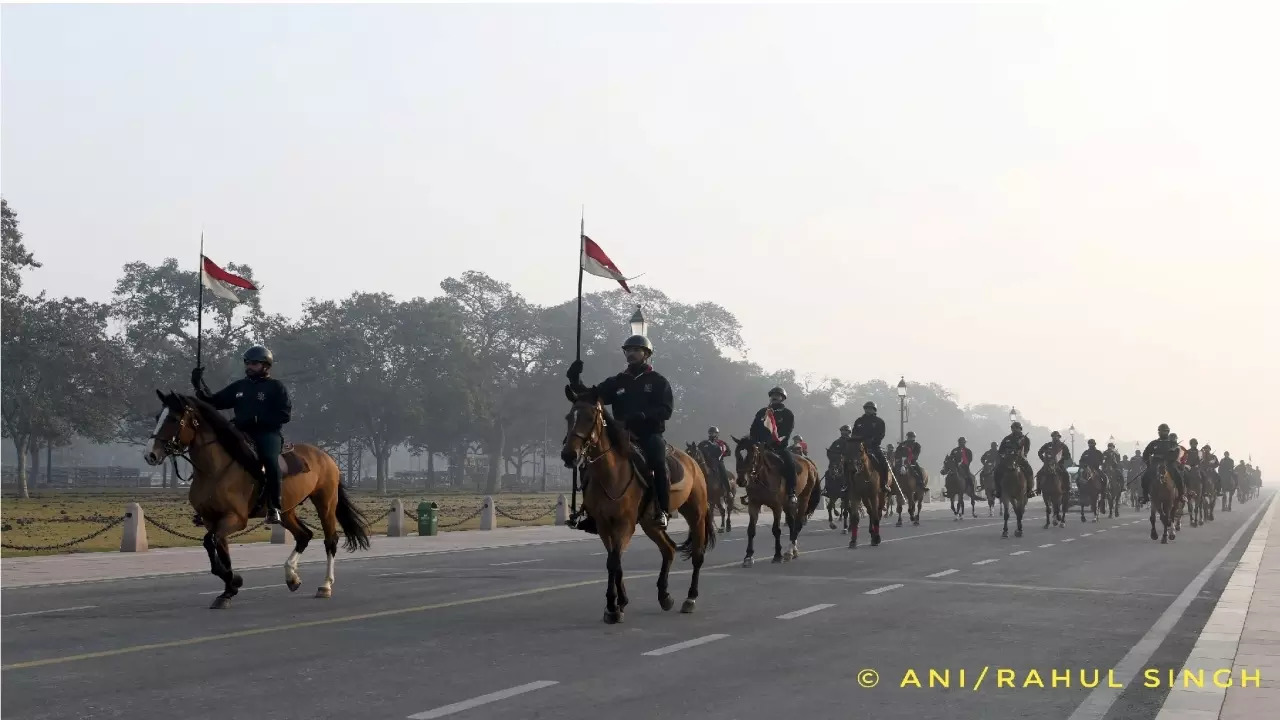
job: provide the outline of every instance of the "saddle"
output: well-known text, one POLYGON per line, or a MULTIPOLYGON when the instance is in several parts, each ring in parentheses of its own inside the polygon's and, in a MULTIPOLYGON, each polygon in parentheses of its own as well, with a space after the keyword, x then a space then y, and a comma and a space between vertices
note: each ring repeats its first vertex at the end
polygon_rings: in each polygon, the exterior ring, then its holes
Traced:
MULTIPOLYGON (((641 449, 633 440, 629 446, 631 462, 634 470, 638 476, 642 485, 646 488, 652 488, 652 470, 647 462, 641 449)), ((675 488, 685 479, 684 468, 678 461, 675 455, 675 448, 664 440, 665 452, 665 458, 667 465, 669 484, 671 489, 675 488)))

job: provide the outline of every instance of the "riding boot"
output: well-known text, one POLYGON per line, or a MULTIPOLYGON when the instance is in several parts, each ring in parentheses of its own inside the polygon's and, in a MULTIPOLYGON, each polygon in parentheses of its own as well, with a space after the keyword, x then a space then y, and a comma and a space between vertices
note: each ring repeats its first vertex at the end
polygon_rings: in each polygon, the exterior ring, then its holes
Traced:
POLYGON ((581 530, 590 534, 598 534, 596 524, 593 518, 583 508, 581 512, 581 516, 576 525, 576 529, 581 530))
POLYGON ((1150 502, 1150 496, 1149 492, 1151 476, 1150 472, 1144 472, 1141 479, 1142 489, 1142 503, 1146 503, 1150 502))
POLYGON ((665 453, 666 445, 663 436, 658 433, 640 438, 641 446, 652 474, 653 482, 652 519, 657 526, 663 528, 667 527, 670 485, 665 453))

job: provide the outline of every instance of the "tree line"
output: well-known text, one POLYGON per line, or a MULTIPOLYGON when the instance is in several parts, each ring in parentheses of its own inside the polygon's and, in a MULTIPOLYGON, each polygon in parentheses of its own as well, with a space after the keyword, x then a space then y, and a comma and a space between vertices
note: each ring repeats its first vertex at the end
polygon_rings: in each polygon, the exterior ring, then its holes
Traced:
MULTIPOLYGON (((468 452, 488 455, 487 492, 497 492, 504 467, 519 467, 541 447, 545 432, 555 442, 565 433, 564 371, 574 356, 576 297, 550 307, 531 303, 510 285, 481 272, 468 271, 440 282, 441 295, 403 300, 380 292, 357 292, 341 299, 310 299, 296 319, 263 311, 258 293, 245 291, 239 304, 205 293, 202 350, 207 380, 214 389, 242 375, 240 353, 254 342, 266 343, 278 359, 274 374, 289 386, 294 408, 287 439, 332 448, 354 442, 374 457, 379 491, 385 489, 390 455, 399 448, 425 455, 430 470, 437 456, 449 458, 449 471, 461 473, 468 452)), ((27 457, 76 439, 141 444, 150 435, 158 407, 155 389, 187 391, 196 355, 197 272, 173 259, 125 264, 109 302, 23 293, 24 273, 48 271, 27 247, 16 214, 3 202, 3 322, 2 431, 17 452, 20 492, 27 493, 27 457)), ((657 352, 653 363, 672 382, 677 408, 666 435, 673 444, 702 437, 713 424, 725 434, 743 435, 771 385, 782 385, 815 458, 838 434, 838 427, 857 418, 866 399, 875 401, 890 430, 887 441, 897 442, 898 399, 894 382, 801 376, 793 369, 768 370, 746 359, 740 322, 716 302, 680 302, 651 287, 638 286, 630 296, 618 290, 584 295, 582 336, 585 382, 594 383, 622 369, 620 345, 636 305, 642 305, 657 352)), ((1008 405, 959 406, 949 389, 935 383, 911 383, 909 427, 923 444, 924 466, 934 473, 960 434, 977 453, 1008 432, 1008 405)), ((257 283, 250 266, 232 263, 226 269, 257 283)), ((1049 431, 1022 420, 1033 437, 1047 439, 1049 431)))

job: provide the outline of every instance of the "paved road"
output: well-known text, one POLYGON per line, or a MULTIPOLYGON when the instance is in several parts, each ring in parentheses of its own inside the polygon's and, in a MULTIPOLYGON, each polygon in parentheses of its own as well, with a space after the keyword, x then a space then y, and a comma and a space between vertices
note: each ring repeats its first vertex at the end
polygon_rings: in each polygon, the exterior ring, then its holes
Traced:
MULTIPOLYGON (((623 625, 603 625, 604 560, 598 540, 410 557, 339 561, 334 599, 311 599, 323 569, 302 565, 303 589, 288 594, 279 568, 245 571, 245 589, 227 612, 205 610, 219 588, 212 576, 181 576, 3 590, 3 715, 8 718, 218 718, 247 713, 267 718, 599 718, 671 718, 730 719, 873 716, 915 720, 1007 717, 1153 719, 1168 689, 1092 690, 1079 687, 1079 669, 1114 669, 1136 644, 1155 649, 1148 665, 1176 667, 1185 659, 1267 501, 1269 494, 1202 528, 1186 528, 1171 546, 1150 542, 1145 515, 1044 530, 1033 520, 1022 539, 1000 539, 998 521, 981 518, 956 522, 935 509, 920 527, 885 527, 882 546, 846 549, 847 536, 825 530, 803 534, 798 562, 770 565, 772 539, 762 527, 755 568, 742 569, 745 529, 737 528, 710 554, 696 614, 662 613, 655 600, 656 549, 640 535, 623 560, 632 602, 623 625), (995 689, 996 667, 1015 669, 1019 686, 1030 669, 1076 671, 1069 688, 995 689), (951 689, 928 688, 928 669, 951 668, 951 689), (856 680, 863 667, 879 671, 880 686, 865 690, 856 680), (899 687, 905 671, 917 668, 925 689, 899 687), (1149 632, 1171 605, 1187 607, 1167 618, 1171 632, 1149 632), (1201 591, 1185 594, 1200 574, 1208 577, 1201 591)), ((686 562, 671 586, 679 608, 689 581, 686 562)))

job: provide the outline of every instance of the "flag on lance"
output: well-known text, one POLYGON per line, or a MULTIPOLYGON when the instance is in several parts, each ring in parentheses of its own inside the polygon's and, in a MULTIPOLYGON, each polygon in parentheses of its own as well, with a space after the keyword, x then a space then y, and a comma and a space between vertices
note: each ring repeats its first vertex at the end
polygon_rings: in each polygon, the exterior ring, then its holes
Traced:
POLYGON ((601 277, 615 279, 627 293, 631 293, 625 277, 614 263, 594 241, 582 233, 581 269, 590 274, 601 277))
POLYGON ((775 442, 780 440, 777 423, 774 412, 772 408, 766 408, 765 415, 763 421, 764 426, 770 432, 772 437, 775 442))
POLYGON ((251 290, 259 289, 252 282, 244 278, 224 270, 207 257, 202 255, 201 280, 202 285, 215 295, 233 302, 240 302, 241 299, 232 288, 236 287, 251 290))

